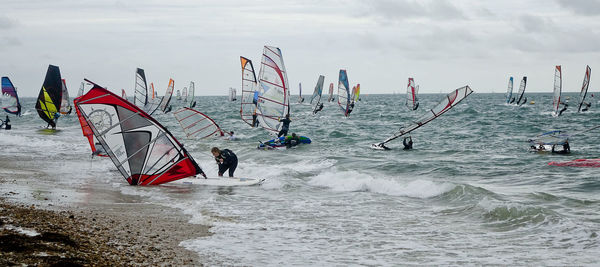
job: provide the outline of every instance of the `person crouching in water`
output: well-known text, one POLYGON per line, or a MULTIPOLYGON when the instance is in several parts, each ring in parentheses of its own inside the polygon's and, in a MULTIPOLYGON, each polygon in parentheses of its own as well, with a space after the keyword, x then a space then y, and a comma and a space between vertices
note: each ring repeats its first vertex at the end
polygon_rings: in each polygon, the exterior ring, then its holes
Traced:
POLYGON ((233 177, 235 169, 237 168, 238 161, 237 157, 231 150, 227 149, 220 150, 218 147, 212 147, 211 151, 219 167, 218 176, 223 176, 224 172, 228 170, 229 177, 233 177))

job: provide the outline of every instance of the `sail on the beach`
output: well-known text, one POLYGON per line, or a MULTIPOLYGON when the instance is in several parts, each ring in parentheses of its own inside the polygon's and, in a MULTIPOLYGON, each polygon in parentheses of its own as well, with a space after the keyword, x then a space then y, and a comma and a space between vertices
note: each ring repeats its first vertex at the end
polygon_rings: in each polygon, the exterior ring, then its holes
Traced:
POLYGON ((507 90, 506 97, 506 103, 509 104, 510 104, 512 98, 513 86, 513 79, 512 75, 509 79, 507 90))
POLYGON ((260 72, 259 73, 259 92, 257 104, 257 117, 260 126, 269 131, 278 132, 281 124, 278 120, 289 113, 289 90, 287 74, 281 52, 280 48, 269 46, 264 46, 260 72))
POLYGON ((588 66, 586 66, 586 71, 584 77, 582 88, 579 95, 579 99, 578 112, 580 112, 584 103, 586 95, 588 90, 591 73, 591 68, 588 66))
POLYGON ((350 98, 349 84, 346 70, 342 69, 341 69, 339 73, 338 86, 338 104, 339 106, 342 110, 345 116, 348 116, 348 109, 350 104, 351 96, 350 98))
POLYGON ((256 106, 258 98, 257 85, 257 81, 255 73, 253 66, 252 61, 244 57, 240 57, 242 72, 242 92, 240 104, 240 115, 242 120, 249 125, 252 126, 253 119, 253 115, 256 111, 256 106))
POLYGON ((559 116, 559 109, 561 102, 562 79, 561 65, 557 65, 555 68, 554 84, 553 97, 553 116, 559 116))
POLYGON ((54 128, 56 126, 55 119, 55 115, 60 109, 61 102, 62 96, 62 81, 60 73, 59 67, 51 65, 49 65, 44 82, 38 96, 35 107, 37 111, 40 118, 41 118, 54 128))
POLYGON ((173 113, 173 114, 181 126, 183 130, 186 134, 188 138, 198 138, 219 137, 224 135, 221 129, 215 121, 206 115, 196 110, 189 108, 185 107, 178 110, 173 113))
POLYGON ((65 79, 62 79, 62 91, 61 102, 60 113, 63 114, 70 114, 72 108, 70 104, 68 90, 67 88, 65 79))
POLYGON ((408 78, 408 82, 407 89, 405 105, 410 109, 408 110, 415 110, 417 109, 419 104, 417 96, 417 92, 415 87, 415 83, 413 78, 408 78))
POLYGON ((449 110, 459 103, 473 92, 469 86, 464 86, 453 91, 445 96, 441 101, 419 118, 413 122, 407 125, 402 127, 395 133, 390 137, 382 142, 380 145, 384 144, 409 133, 421 127, 431 121, 442 115, 449 110))
POLYGON ((521 81, 518 93, 516 104, 518 105, 520 104, 524 94, 526 87, 527 82, 527 78, 528 77, 524 76, 521 81))
POLYGON ((86 80, 95 86, 78 100, 76 104, 89 125, 94 135, 101 144, 119 171, 131 185, 155 185, 195 175, 200 172, 200 168, 184 148, 167 129, 137 106, 125 101, 114 94, 98 85, 86 80))
POLYGON ((21 115, 21 106, 18 95, 16 89, 8 77, 1 77, 2 94, 3 98, 2 103, 2 107, 5 112, 19 116, 21 115))

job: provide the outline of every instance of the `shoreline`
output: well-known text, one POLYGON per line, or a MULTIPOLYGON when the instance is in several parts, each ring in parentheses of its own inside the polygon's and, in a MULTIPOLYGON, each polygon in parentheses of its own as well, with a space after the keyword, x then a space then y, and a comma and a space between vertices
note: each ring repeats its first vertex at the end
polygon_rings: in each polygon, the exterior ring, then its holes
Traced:
POLYGON ((51 179, 44 179, 44 171, 23 169, 18 162, 11 164, 0 164, 0 183, 3 187, 0 191, 0 266, 24 265, 61 266, 124 266, 137 265, 152 266, 163 265, 186 266, 202 266, 203 262, 197 253, 179 245, 183 241, 211 235, 210 226, 189 223, 190 217, 173 208, 144 203, 142 197, 125 195, 106 184, 61 186, 51 179), (83 187, 86 192, 84 200, 79 195, 83 187))

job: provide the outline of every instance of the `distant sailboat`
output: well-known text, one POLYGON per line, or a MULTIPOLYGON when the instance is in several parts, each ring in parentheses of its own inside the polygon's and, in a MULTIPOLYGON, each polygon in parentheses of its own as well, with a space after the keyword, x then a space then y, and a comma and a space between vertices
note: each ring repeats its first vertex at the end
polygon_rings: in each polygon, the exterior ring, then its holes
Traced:
POLYGON ((230 87, 229 90, 229 101, 235 101, 237 100, 236 95, 237 93, 235 88, 230 87))
POLYGON ((16 89, 8 77, 1 77, 2 95, 2 107, 5 112, 19 116, 21 115, 21 106, 18 95, 16 89))
POLYGON ((559 111, 560 106, 561 102, 562 80, 562 77, 561 66, 559 65, 558 64, 555 68, 554 86, 553 95, 553 116, 556 117, 562 114, 562 112, 566 109, 566 105, 563 110, 559 111))
POLYGON ((188 95, 187 91, 187 87, 184 87, 184 88, 182 92, 182 96, 184 104, 185 102, 189 102, 187 100, 187 93, 188 95))
POLYGON ((62 91, 61 104, 60 113, 64 115, 69 114, 71 113, 72 109, 72 108, 70 104, 68 90, 67 88, 65 79, 62 79, 62 91))
POLYGON ((586 66, 586 71, 584 77, 582 88, 579 95, 579 99, 578 112, 585 111, 587 111, 591 105, 591 103, 585 102, 585 98, 587 94, 590 79, 591 75, 591 68, 588 66, 586 66), (585 107, 582 108, 583 104, 585 107))
POLYGON ((518 93, 518 95, 516 99, 516 105, 521 105, 527 102, 527 98, 522 99, 526 88, 527 81, 527 77, 525 76, 524 76, 521 81, 518 93))
POLYGON ((506 103, 508 104, 512 103, 515 99, 512 97, 513 87, 513 78, 512 75, 509 79, 507 91, 506 96, 506 103))
POLYGON ((323 85, 325 76, 321 75, 319 77, 312 96, 311 99, 310 103, 312 104, 314 100, 315 104, 313 108, 313 113, 316 114, 322 104, 320 101, 321 100, 323 85))
POLYGON ((180 101, 181 99, 182 101, 181 94, 181 90, 178 89, 176 92, 176 99, 180 101))
POLYGON ((189 106, 190 108, 194 108, 196 106, 195 95, 195 85, 193 81, 190 82, 189 91, 189 98, 190 98, 189 102, 189 106))
POLYGON ((299 94, 298 103, 302 103, 304 102, 304 98, 302 96, 302 87, 300 82, 299 85, 299 94))
POLYGON ((409 109, 410 110, 414 111, 414 110, 418 109, 419 103, 417 95, 417 90, 415 87, 415 83, 413 78, 408 78, 408 81, 406 99, 405 104, 409 109))
POLYGON ((334 84, 332 83, 330 83, 329 89, 329 93, 328 102, 331 102, 335 100, 334 97, 334 84))
POLYGON ((83 95, 84 91, 84 82, 81 82, 78 92, 77 97, 79 97, 83 95))
POLYGON ((60 73, 59 67, 51 65, 49 65, 44 82, 38 96, 35 107, 37 111, 40 118, 47 122, 50 127, 55 128, 57 119, 56 115, 60 109, 61 102, 62 96, 62 81, 60 73))
POLYGON ((122 89, 121 96, 123 99, 127 100, 127 96, 125 91, 126 90, 122 89))

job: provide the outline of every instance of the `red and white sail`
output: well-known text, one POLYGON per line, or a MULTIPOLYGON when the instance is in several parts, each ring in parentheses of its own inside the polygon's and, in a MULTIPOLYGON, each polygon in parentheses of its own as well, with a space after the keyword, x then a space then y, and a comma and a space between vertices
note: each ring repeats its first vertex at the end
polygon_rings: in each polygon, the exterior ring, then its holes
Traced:
POLYGON ((559 109, 561 102, 562 77, 561 66, 557 65, 555 68, 554 86, 553 97, 553 116, 556 116, 555 117, 559 115, 559 109))
POLYGON ((179 123, 186 134, 188 138, 198 138, 219 137, 224 135, 221 129, 215 121, 206 115, 196 110, 189 108, 185 107, 178 110, 173 113, 173 114, 179 123))
POLYGON ((257 118, 260 126, 269 131, 278 132, 281 125, 279 119, 289 114, 289 87, 287 75, 280 48, 269 46, 265 46, 263 52, 261 67, 259 74, 259 82, 257 108, 257 118))
POLYGON ((580 112, 583 104, 584 104, 585 99, 588 90, 591 73, 591 68, 588 66, 586 66, 586 71, 584 77, 582 88, 579 95, 579 99, 578 112, 580 112))
POLYGON ((242 72, 242 84, 241 91, 242 89, 240 112, 241 119, 246 123, 251 126, 253 122, 253 115, 256 111, 256 106, 258 98, 258 92, 256 91, 257 85, 257 81, 255 73, 253 66, 252 61, 244 57, 240 57, 242 72))

